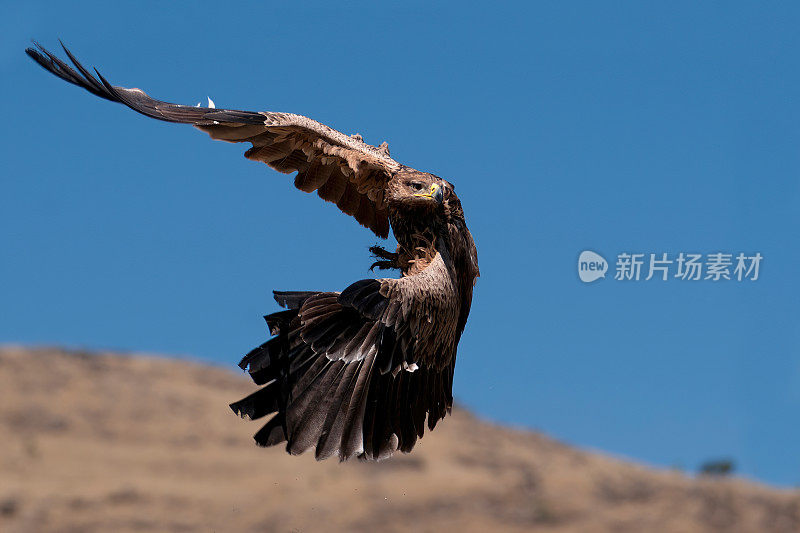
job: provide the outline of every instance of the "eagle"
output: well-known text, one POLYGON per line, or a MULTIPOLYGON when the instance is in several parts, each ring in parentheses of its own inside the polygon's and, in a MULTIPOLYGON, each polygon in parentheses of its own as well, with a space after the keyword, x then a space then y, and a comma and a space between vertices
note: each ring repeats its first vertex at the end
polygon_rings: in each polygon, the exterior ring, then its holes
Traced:
POLYGON ((92 74, 61 44, 71 66, 35 42, 25 52, 47 71, 106 100, 121 103, 142 114, 162 121, 190 124, 217 140, 253 145, 244 154, 249 160, 260 161, 283 174, 295 173, 294 187, 332 203, 380 238, 387 238, 391 229, 398 244, 394 253, 376 245, 370 248, 374 268, 399 271, 398 278, 362 279, 338 291, 274 291, 274 298, 283 310, 264 316, 271 338, 245 355, 239 364, 261 388, 229 406, 241 417, 254 420, 269 417, 253 437, 258 445, 266 447, 284 443, 289 454, 299 454, 313 447, 318 460, 336 456, 342 461, 355 457, 368 460, 385 459, 397 451, 410 452, 427 427, 431 430, 452 410, 452 388, 457 347, 469 315, 474 285, 479 274, 476 248, 453 185, 441 177, 400 164, 391 157, 386 142, 376 147, 364 142, 360 135, 346 135, 308 117, 290 113, 217 109, 209 98, 208 107, 181 105, 155 100, 139 89, 111 85, 95 68, 92 74))

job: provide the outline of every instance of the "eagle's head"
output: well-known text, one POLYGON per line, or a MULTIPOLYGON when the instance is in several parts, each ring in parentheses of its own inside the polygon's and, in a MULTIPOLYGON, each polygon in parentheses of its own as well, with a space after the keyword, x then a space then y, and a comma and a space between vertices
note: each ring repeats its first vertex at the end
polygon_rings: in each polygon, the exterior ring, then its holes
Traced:
POLYGON ((455 194, 453 185, 441 178, 430 173, 405 168, 393 176, 389 183, 387 200, 391 210, 410 215, 448 219, 452 215, 457 214, 463 217, 459 201, 455 194))

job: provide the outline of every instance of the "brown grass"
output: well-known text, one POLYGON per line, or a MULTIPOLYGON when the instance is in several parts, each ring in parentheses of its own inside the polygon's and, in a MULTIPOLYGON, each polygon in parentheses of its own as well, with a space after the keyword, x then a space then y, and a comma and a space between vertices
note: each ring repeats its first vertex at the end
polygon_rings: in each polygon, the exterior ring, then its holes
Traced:
POLYGON ((419 443, 414 452, 379 463, 315 462, 312 456, 290 457, 279 448, 259 449, 250 440, 257 426, 235 418, 226 405, 254 389, 245 377, 222 369, 182 361, 148 357, 7 348, 0 351, 0 532, 166 531, 414 531, 679 532, 800 532, 800 492, 774 489, 737 479, 693 479, 676 472, 655 470, 566 446, 542 435, 488 424, 459 409, 419 443))

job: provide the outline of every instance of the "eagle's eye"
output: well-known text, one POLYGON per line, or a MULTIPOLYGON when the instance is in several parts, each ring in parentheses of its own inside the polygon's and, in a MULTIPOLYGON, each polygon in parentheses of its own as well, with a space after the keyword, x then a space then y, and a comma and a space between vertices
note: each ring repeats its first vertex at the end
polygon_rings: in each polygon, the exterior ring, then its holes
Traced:
POLYGON ((422 190, 424 186, 421 182, 416 181, 412 181, 407 184, 413 189, 417 191, 418 191, 422 190))

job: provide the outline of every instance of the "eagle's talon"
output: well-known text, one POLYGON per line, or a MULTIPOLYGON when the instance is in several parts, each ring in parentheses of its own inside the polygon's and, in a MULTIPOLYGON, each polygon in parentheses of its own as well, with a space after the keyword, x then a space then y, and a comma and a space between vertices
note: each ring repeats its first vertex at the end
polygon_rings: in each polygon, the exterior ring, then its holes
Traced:
POLYGON ((370 267, 370 271, 374 271, 375 268, 378 268, 380 270, 384 270, 397 269, 399 268, 394 261, 381 260, 373 263, 370 267))
POLYGON ((369 248, 369 250, 373 257, 379 260, 370 265, 370 270, 373 271, 376 267, 380 270, 400 269, 399 260, 399 253, 391 252, 379 246, 373 246, 369 248))
POLYGON ((390 252, 382 247, 378 246, 373 246, 369 248, 370 253, 376 258, 381 259, 392 261, 397 261, 399 254, 395 252, 390 252))

